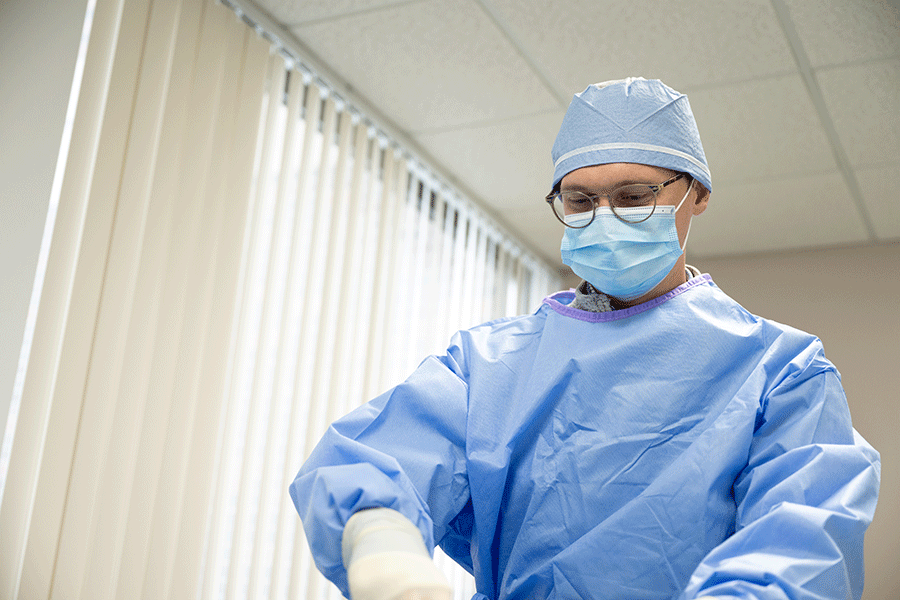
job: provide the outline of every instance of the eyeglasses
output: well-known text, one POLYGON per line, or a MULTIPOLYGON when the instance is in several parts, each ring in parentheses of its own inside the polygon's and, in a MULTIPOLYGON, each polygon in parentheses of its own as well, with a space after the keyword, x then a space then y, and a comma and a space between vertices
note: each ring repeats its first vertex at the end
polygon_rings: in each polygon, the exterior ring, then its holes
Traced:
POLYGON ((569 228, 584 228, 592 223, 596 215, 596 209, 601 198, 607 198, 612 213, 619 219, 627 223, 638 223, 648 220, 655 210, 658 196, 661 189, 685 177, 685 173, 680 173, 659 184, 630 184, 616 188, 609 193, 588 194, 572 190, 553 192, 546 197, 546 201, 551 207, 557 219, 569 228), (566 223, 565 216, 584 213, 592 212, 590 220, 579 219, 578 225, 566 223), (650 211, 631 211, 627 209, 643 208, 652 206, 650 211))

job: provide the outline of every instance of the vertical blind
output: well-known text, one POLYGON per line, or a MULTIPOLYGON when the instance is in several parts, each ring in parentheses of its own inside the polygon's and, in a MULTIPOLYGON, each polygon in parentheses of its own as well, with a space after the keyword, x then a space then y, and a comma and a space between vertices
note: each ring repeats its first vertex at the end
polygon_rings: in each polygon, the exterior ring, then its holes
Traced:
MULTIPOLYGON (((555 272, 527 252, 474 204, 451 188, 312 71, 224 6, 210 0, 96 0, 91 7, 82 79, 31 348, 27 362, 0 510, 0 598, 339 598, 339 592, 316 572, 286 487, 329 423, 400 381, 428 354, 442 351, 454 330, 498 317, 532 311, 560 282, 555 272)), ((458 599, 473 594, 471 578, 438 552, 458 599)))

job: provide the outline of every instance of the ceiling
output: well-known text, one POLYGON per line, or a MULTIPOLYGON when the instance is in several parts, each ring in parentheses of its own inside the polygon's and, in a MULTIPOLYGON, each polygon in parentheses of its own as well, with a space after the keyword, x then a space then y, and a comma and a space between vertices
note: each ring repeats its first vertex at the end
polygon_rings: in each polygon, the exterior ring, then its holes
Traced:
POLYGON ((560 227, 543 201, 553 174, 549 151, 571 96, 595 82, 632 76, 658 78, 689 96, 711 169, 714 189, 709 208, 691 227, 689 258, 900 241, 900 7, 888 0, 686 0, 664 3, 654 0, 333 0, 321 3, 298 0, 254 0, 257 8, 295 37, 305 49, 416 146, 448 180, 477 201, 549 263, 559 265, 560 227))

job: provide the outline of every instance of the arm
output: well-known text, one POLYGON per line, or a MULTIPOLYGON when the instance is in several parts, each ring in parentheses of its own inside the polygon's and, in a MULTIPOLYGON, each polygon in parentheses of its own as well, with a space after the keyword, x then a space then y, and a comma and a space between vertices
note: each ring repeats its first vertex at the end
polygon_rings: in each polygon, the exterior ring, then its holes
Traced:
POLYGON ((426 359, 407 381, 334 423, 320 441, 290 487, 291 496, 303 522, 309 544, 318 569, 348 596, 347 573, 342 559, 341 540, 346 523, 354 513, 369 508, 390 508, 409 520, 420 532, 428 553, 432 552, 435 544, 450 532, 450 523, 467 503, 469 495, 465 461, 465 442, 468 390, 454 359, 446 357, 426 359))
POLYGON ((872 518, 876 504, 880 473, 879 454, 851 427, 849 412, 836 370, 818 352, 806 366, 795 368, 767 395, 761 407, 747 465, 734 484, 733 491, 738 508, 735 534, 710 552, 695 571, 681 599, 703 596, 760 600, 815 599, 860 599, 863 585, 863 535, 872 518))

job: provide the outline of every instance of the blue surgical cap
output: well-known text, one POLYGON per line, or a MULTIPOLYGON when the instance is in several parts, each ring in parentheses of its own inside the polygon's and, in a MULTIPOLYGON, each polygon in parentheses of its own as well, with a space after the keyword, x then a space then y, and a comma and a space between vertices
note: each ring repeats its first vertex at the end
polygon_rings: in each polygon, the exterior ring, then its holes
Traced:
POLYGON ((552 150, 554 165, 553 186, 554 190, 566 174, 582 167, 621 162, 645 164, 688 173, 711 191, 711 176, 695 121, 687 97, 659 81, 640 78, 629 78, 591 85, 573 98, 566 113, 552 150))

